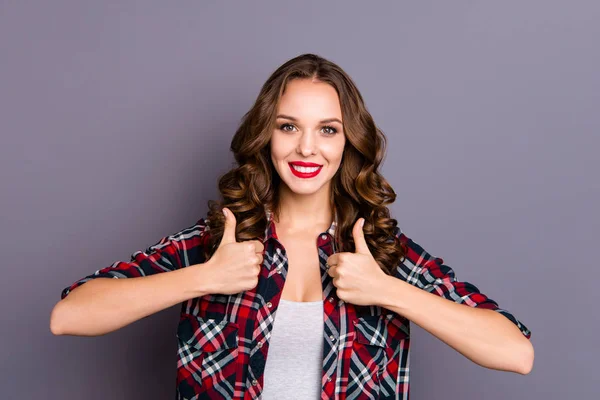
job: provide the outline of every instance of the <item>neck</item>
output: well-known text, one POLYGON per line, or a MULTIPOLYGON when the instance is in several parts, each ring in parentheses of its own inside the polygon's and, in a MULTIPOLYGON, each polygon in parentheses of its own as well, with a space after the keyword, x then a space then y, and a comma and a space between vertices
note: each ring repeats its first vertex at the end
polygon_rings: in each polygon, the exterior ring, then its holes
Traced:
POLYGON ((279 190, 279 206, 277 211, 273 214, 275 222, 286 227, 286 230, 296 231, 297 230, 313 230, 317 225, 320 231, 329 227, 333 219, 333 211, 330 205, 330 190, 325 187, 318 192, 310 195, 301 195, 291 192, 287 186, 282 184, 279 190))

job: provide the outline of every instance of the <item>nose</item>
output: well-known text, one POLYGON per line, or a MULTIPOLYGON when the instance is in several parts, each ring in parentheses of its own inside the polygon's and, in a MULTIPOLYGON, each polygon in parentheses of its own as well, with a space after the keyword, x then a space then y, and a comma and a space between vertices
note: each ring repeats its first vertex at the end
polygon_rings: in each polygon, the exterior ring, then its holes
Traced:
POLYGON ((304 132, 301 136, 298 143, 297 152, 301 154, 305 157, 316 154, 316 139, 311 132, 304 132))

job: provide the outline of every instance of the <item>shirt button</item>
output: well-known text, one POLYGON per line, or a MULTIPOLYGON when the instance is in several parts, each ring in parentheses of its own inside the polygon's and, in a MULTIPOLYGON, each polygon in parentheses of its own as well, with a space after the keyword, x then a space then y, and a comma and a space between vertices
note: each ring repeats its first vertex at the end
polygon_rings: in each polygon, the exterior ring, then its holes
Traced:
POLYGON ((256 381, 258 380, 253 380, 252 383, 253 386, 256 386, 258 382, 256 381))
POLYGON ((327 377, 327 382, 331 382, 332 378, 331 377, 327 377))
POLYGON ((326 234, 322 234, 324 235, 321 235, 321 237, 323 240, 327 239, 327 235, 326 234))
POLYGON ((263 344, 262 342, 258 342, 257 346, 258 348, 262 348, 263 344))
POLYGON ((329 302, 333 302, 334 300, 334 298, 333 297, 329 297, 329 302))
POLYGON ((329 337, 331 341, 335 341, 335 337, 332 335, 329 336, 329 337))
POLYGON ((271 302, 267 302, 266 304, 267 308, 271 308, 272 307, 272 303, 271 302))
POLYGON ((280 266, 276 267, 276 272, 279 274, 283 273, 282 272, 282 268, 283 267, 280 266))

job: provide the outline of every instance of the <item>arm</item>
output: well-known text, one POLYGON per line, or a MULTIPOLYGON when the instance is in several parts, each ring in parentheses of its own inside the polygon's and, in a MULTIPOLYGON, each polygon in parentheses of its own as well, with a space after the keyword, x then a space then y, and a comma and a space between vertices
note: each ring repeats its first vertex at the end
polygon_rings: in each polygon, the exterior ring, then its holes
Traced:
POLYGON ((531 333, 529 329, 509 312, 500 308, 496 302, 480 292, 476 286, 468 282, 457 281, 453 270, 439 257, 434 257, 411 239, 398 230, 397 235, 407 249, 407 256, 398 266, 395 272, 395 277, 388 277, 382 291, 381 305, 404 316, 432 334, 474 362, 487 368, 517 372, 523 374, 529 373, 533 365, 534 351, 530 341, 531 333))
POLYGON ((207 293, 203 287, 202 270, 203 263, 186 268, 164 273, 127 279, 111 279, 107 278, 95 279, 73 290, 68 296, 57 303, 51 313, 50 330, 56 335, 98 336, 112 332, 143 318, 191 298, 202 296, 207 293))
POLYGON ((425 291, 393 277, 388 277, 387 282, 382 289, 382 300, 380 305, 405 317, 430 333, 478 365, 492 369, 528 374, 532 369, 534 353, 532 344, 511 321, 499 313, 489 309, 480 309, 466 306, 425 291))
POLYGON ((190 298, 201 296, 206 293, 203 263, 202 248, 206 242, 208 229, 205 220, 201 219, 195 224, 175 234, 165 237, 143 251, 133 253, 129 262, 119 261, 77 281, 63 289, 60 300, 51 311, 50 328, 54 334, 66 334, 86 336, 102 335, 118 329, 126 325, 190 298), (116 279, 97 279, 99 278, 118 278, 116 279))

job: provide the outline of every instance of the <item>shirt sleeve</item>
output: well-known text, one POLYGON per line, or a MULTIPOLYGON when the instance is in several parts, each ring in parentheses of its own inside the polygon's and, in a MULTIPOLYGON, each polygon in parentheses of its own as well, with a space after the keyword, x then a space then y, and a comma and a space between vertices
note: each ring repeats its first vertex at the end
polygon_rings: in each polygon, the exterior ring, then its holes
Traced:
POLYGON ((163 272, 173 271, 188 266, 204 262, 203 248, 208 238, 207 232, 209 228, 203 217, 194 224, 174 234, 162 238, 157 242, 143 250, 135 251, 131 256, 130 261, 115 261, 109 266, 100 269, 76 281, 62 290, 61 295, 61 300, 65 298, 73 289, 93 279, 100 278, 126 278, 147 276, 163 272))
POLYGON ((499 307, 498 303, 491 299, 480 291, 476 286, 468 282, 458 280, 453 269, 445 264, 441 257, 436 257, 429 253, 418 244, 404 234, 397 226, 395 234, 407 250, 406 257, 398 265, 395 271, 395 276, 426 291, 455 302, 478 308, 490 309, 503 315, 518 327, 521 332, 527 339, 531 339, 531 331, 510 312, 499 307))

